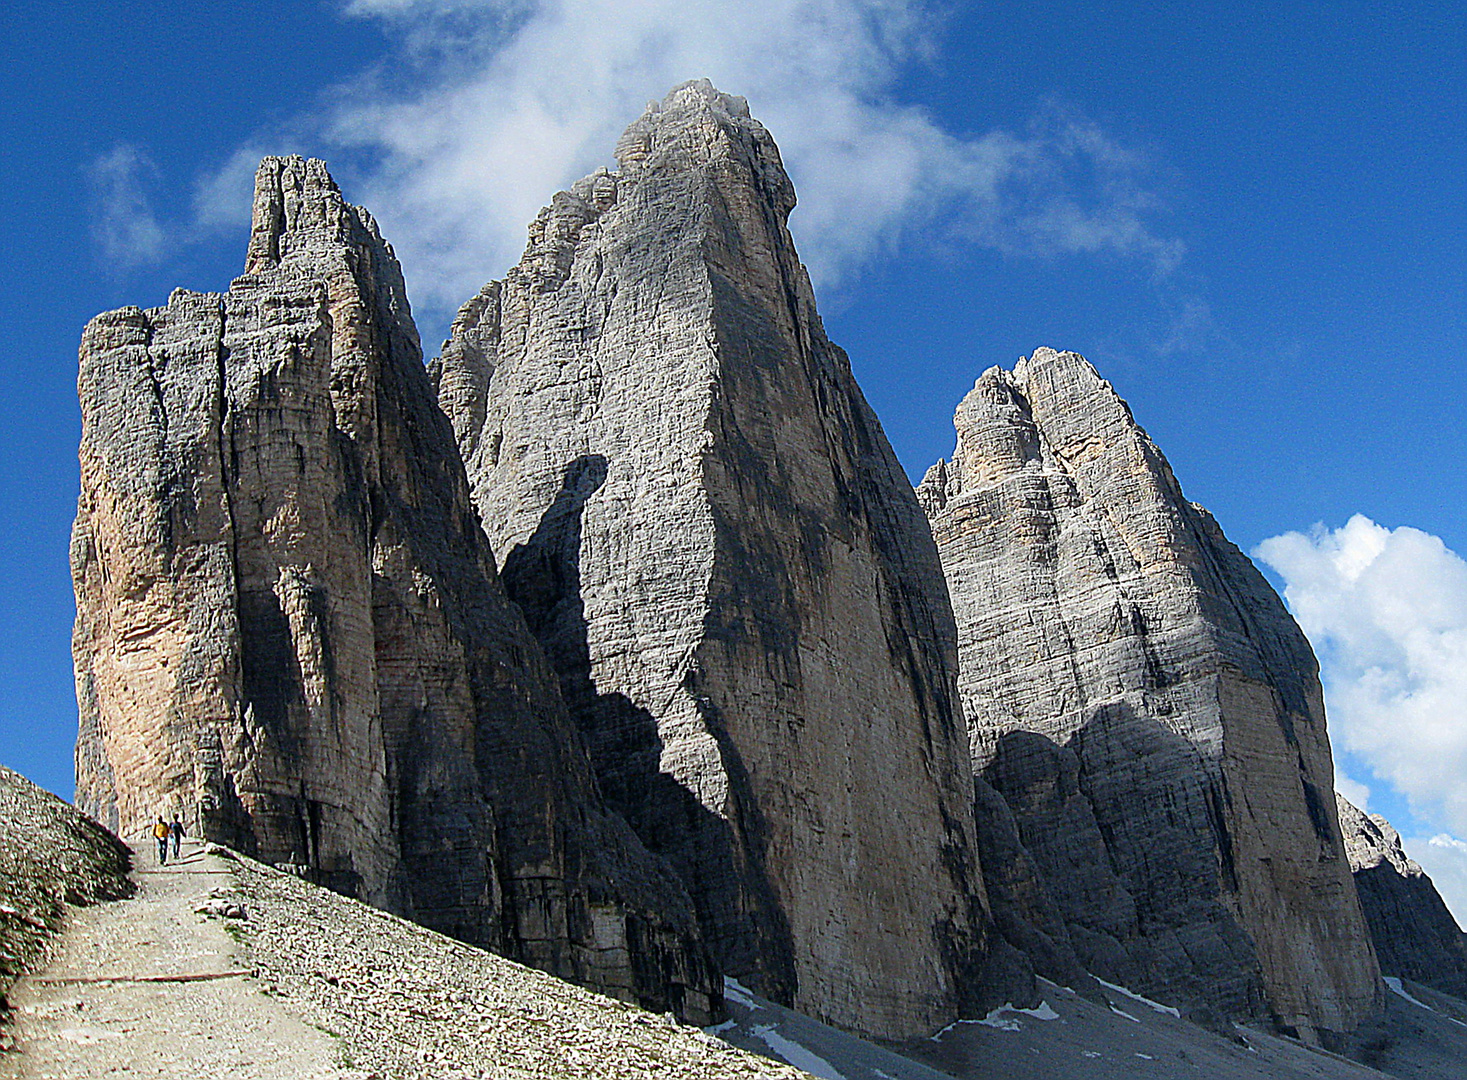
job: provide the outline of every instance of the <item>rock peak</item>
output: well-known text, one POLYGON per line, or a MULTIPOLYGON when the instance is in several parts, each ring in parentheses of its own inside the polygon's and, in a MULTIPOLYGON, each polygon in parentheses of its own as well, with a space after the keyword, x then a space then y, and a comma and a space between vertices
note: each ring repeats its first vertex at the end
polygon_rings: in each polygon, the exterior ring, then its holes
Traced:
POLYGON ((909 484, 839 350, 826 339, 785 221, 795 196, 772 139, 743 103, 702 81, 679 87, 630 126, 619 147, 620 175, 593 177, 553 200, 532 226, 524 260, 466 304, 435 372, 505 584, 560 673, 562 691, 591 746, 603 790, 647 843, 682 873, 719 964, 755 991, 849 1029, 902 1039, 1033 991, 1023 972, 982 1002, 988 920, 976 863, 965 727, 956 706, 955 637, 934 545, 909 484))
POLYGON ((719 91, 706 78, 681 84, 659 102, 650 102, 643 115, 626 128, 614 151, 624 175, 630 178, 647 171, 701 169, 734 163, 750 171, 752 178, 784 217, 795 205, 795 191, 785 171, 775 142, 763 125, 751 116, 746 99, 719 91))
MULTIPOLYGON (((1340 1039, 1369 1015, 1375 1004, 1376 964, 1345 869, 1339 826, 1327 796, 1332 770, 1315 660, 1302 634, 1260 574, 1206 513, 1186 501, 1165 459, 1111 385, 1079 354, 1040 347, 1013 368, 986 370, 955 412, 957 445, 950 460, 930 470, 919 488, 943 562, 959 633, 960 688, 977 772, 1013 809, 1017 832, 1054 907, 989 878, 996 908, 1030 905, 1026 919, 1052 942, 1068 943, 1086 970, 1184 1008, 1241 1018, 1270 1015, 1308 1041, 1340 1039), (1186 947, 1158 939, 1154 925, 1171 927, 1186 947)), ((1035 951, 1021 935, 1018 943, 1057 978, 1069 956, 1035 951)))
POLYGON ((1400 836, 1383 816, 1365 813, 1336 792, 1339 817, 1350 867, 1384 975, 1409 978, 1458 997, 1467 996, 1467 940, 1424 869, 1405 852, 1400 836))
POLYGON ((500 582, 472 505, 465 471, 424 369, 398 262, 366 211, 346 203, 322 161, 269 157, 258 170, 248 268, 223 296, 176 291, 165 309, 106 313, 88 325, 79 359, 81 493, 71 549, 78 610, 74 641, 79 707, 77 805, 131 835, 164 809, 184 815, 190 835, 221 841, 459 937, 632 1000, 707 1022, 719 992, 683 888, 605 806, 547 660, 500 582))
POLYGON ((253 192, 251 234, 246 260, 246 272, 254 274, 279 264, 295 249, 307 243, 350 243, 357 221, 342 196, 324 161, 293 156, 266 156, 257 168, 253 192))

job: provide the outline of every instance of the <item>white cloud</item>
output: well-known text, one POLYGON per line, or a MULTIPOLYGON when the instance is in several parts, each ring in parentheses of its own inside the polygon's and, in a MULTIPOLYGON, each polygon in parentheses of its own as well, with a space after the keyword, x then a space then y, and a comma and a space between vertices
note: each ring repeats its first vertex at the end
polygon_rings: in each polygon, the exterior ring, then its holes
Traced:
POLYGON ((1340 772, 1337 762, 1334 780, 1335 789, 1357 808, 1368 813, 1371 789, 1366 785, 1340 772))
POLYGON ((1308 535, 1292 532, 1263 541, 1254 554, 1280 574, 1286 583, 1285 600, 1320 657, 1332 739, 1408 800, 1413 815, 1456 834, 1467 834, 1467 564, 1433 535, 1408 527, 1387 529, 1358 514, 1338 530, 1317 526, 1308 535))
POLYGON ((288 153, 280 147, 269 151, 253 146, 238 149, 221 168, 197 181, 193 196, 193 212, 195 225, 205 232, 225 231, 242 228, 247 229, 251 223, 253 184, 254 175, 262 157, 269 153, 288 153))
MULTIPOLYGON (((1138 260, 1153 273, 1166 275, 1182 255, 1182 244, 1156 232, 1160 206, 1148 189, 1149 164, 1082 117, 1051 107, 1023 132, 957 133, 943 129, 926 110, 893 96, 901 72, 934 53, 933 16, 921 0, 349 0, 347 14, 385 21, 400 51, 379 69, 339 89, 322 115, 302 120, 336 156, 362 164, 350 185, 354 196, 372 207, 408 268, 415 301, 435 310, 451 309, 519 258, 529 221, 554 192, 610 159, 618 134, 653 99, 689 78, 707 77, 726 92, 742 94, 775 136, 801 197, 791 222, 815 281, 828 285, 890 250, 914 227, 945 228, 954 238, 1026 255, 1106 253, 1138 260)), ((214 214, 214 194, 232 186, 222 180, 201 187, 201 214, 214 214)))
POLYGON ((131 267, 158 262, 164 256, 166 236, 149 203, 145 188, 157 175, 156 167, 143 151, 133 145, 119 144, 109 152, 94 159, 86 169, 92 195, 93 235, 106 259, 119 267, 131 267))
POLYGON ((1409 855, 1419 863, 1431 879, 1460 927, 1467 926, 1467 843, 1448 834, 1439 834, 1430 838, 1403 838, 1403 845, 1409 855))

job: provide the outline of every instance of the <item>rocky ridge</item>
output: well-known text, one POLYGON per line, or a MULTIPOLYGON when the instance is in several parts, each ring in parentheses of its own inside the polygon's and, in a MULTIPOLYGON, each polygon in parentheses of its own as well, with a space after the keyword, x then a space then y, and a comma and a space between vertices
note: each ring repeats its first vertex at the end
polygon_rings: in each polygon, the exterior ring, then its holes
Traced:
MULTIPOLYGON (((115 837, 67 804, 6 767, 0 765, 0 1020, 7 1009, 6 994, 15 978, 43 963, 56 936, 65 926, 68 905, 81 905, 122 898, 133 891, 127 876, 131 854, 115 837)), ((0 1031, 0 1050, 7 1049, 8 1037, 0 1031)))
MULTIPOLYGON (((955 634, 929 529, 879 424, 853 380, 845 354, 826 338, 785 221, 796 200, 773 141, 743 103, 703 82, 681 86, 629 127, 617 146, 618 172, 599 171, 556 196, 534 221, 523 260, 463 306, 433 372, 506 586, 557 669, 563 693, 591 748, 603 789, 648 846, 681 872, 719 965, 764 995, 845 1028, 892 1038, 919 1034, 974 1009, 998 972, 976 852, 964 726, 955 688, 955 634)), ((1011 949, 1013 983, 1030 978, 1011 949)))
POLYGON ((996 900, 1044 938, 1041 952, 1026 944, 1041 970, 1061 971, 1075 959, 1094 974, 1183 1007, 1196 1019, 1263 1017, 1309 1041, 1340 1042, 1378 1009, 1378 967, 1350 877, 1332 798, 1332 768, 1316 662, 1305 639, 1265 581, 1204 510, 1186 501, 1166 461, 1107 382, 1080 356, 1042 348, 1010 371, 988 369, 957 409, 954 458, 934 464, 918 489, 942 558, 959 632, 960 685, 975 772, 1008 806, 1037 881, 989 881, 996 900))
POLYGON ((1383 974, 1410 979, 1467 1001, 1467 938, 1421 866, 1405 853, 1400 836, 1383 816, 1365 813, 1337 793, 1339 816, 1350 866, 1383 974))
POLYGON ((247 270, 223 296, 176 291, 163 309, 128 308, 98 316, 85 329, 80 354, 82 488, 71 551, 78 612, 73 645, 81 719, 77 751, 77 805, 124 834, 135 835, 158 813, 181 812, 191 834, 217 840, 444 931, 609 992, 702 1019, 716 1012, 719 989, 682 886, 603 803, 582 742, 561 701, 554 676, 520 612, 504 595, 447 422, 434 401, 396 258, 366 211, 346 204, 321 162, 268 157, 257 172, 247 270))

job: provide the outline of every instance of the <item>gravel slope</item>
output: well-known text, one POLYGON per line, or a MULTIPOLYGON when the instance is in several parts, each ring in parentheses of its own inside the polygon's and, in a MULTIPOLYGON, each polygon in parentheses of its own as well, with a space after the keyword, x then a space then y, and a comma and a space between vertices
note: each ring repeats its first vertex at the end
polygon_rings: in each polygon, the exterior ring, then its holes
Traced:
POLYGON ((261 994, 226 923, 197 912, 214 888, 231 888, 232 866, 188 843, 182 859, 157 867, 146 840, 139 843, 134 897, 73 911, 46 967, 21 979, 13 988, 15 1040, 21 1052, 0 1056, 0 1080, 86 1080, 99 1076, 187 1077, 191 1080, 365 1080, 342 1056, 337 1041, 261 994))
POLYGON ((553 977, 474 948, 244 858, 234 858, 237 895, 249 918, 235 921, 248 961, 257 970, 261 990, 290 1011, 338 1038, 343 1059, 377 1077, 444 1080, 595 1077, 599 1080, 642 1080, 646 1078, 809 1080, 805 1073, 734 1048, 700 1030, 584 990, 553 977))
POLYGON ((108 1075, 186 1077, 190 1080, 427 1080, 604 1078, 608 1080, 799 1080, 808 1074, 735 1048, 699 1030, 573 986, 219 848, 186 841, 182 858, 157 867, 149 840, 139 841, 135 853, 62 803, 8 772, 0 777, 7 834, 25 842, 0 844, 7 914, 7 956, 23 956, 30 970, 12 986, 13 1020, 4 1030, 16 1052, 0 1053, 0 1080, 77 1079, 108 1075), (128 895, 129 899, 66 910, 66 901, 84 902, 128 895))
MULTIPOLYGON (((6 995, 17 976, 44 962, 55 938, 67 922, 67 904, 83 905, 130 895, 132 887, 127 878, 130 851, 109 832, 68 804, 4 766, 0 766, 0 887, 0 1022, 7 1008, 6 995)), ((10 1036, 0 1028, 0 1048, 8 1042, 10 1036)))

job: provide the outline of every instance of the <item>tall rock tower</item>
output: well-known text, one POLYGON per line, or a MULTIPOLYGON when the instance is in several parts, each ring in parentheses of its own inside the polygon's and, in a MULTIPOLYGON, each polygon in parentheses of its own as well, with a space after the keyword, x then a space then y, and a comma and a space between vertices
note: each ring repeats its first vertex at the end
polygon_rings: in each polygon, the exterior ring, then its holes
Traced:
POLYGON ((588 757, 541 650, 500 584, 448 423, 435 404, 395 257, 365 210, 345 204, 321 161, 267 158, 257 173, 247 271, 223 296, 175 291, 165 308, 104 313, 87 326, 80 351, 81 493, 71 550, 77 605, 74 650, 80 718, 77 804, 119 832, 136 833, 162 811, 182 811, 195 832, 274 862, 292 862, 326 883, 450 933, 622 996, 704 1018, 717 991, 685 891, 602 802, 588 757))
POLYGON ((1003 796, 1074 947, 1089 971, 1205 1015, 1270 1017, 1307 1040, 1329 1041, 1356 1028, 1378 1001, 1379 974, 1343 848, 1332 791, 1332 766, 1317 666, 1307 642, 1269 585, 1202 509, 1186 501, 1167 463, 1110 387, 1081 356, 1041 348, 1010 372, 990 368, 957 409, 954 459, 934 465, 918 489, 941 553, 958 625, 961 689, 977 774, 1003 796))
POLYGON ((463 307, 434 373, 507 587, 556 667, 567 703, 590 744, 604 791, 650 848, 673 862, 693 896, 706 937, 723 968, 769 996, 850 1030, 897 1038, 949 1021, 977 993, 988 919, 974 848, 971 775, 955 681, 955 633, 930 532, 905 478, 841 351, 826 339, 785 221, 796 200, 773 141, 743 103, 702 82, 680 86, 628 129, 617 147, 620 173, 598 172, 558 195, 533 223, 523 261, 463 307))

